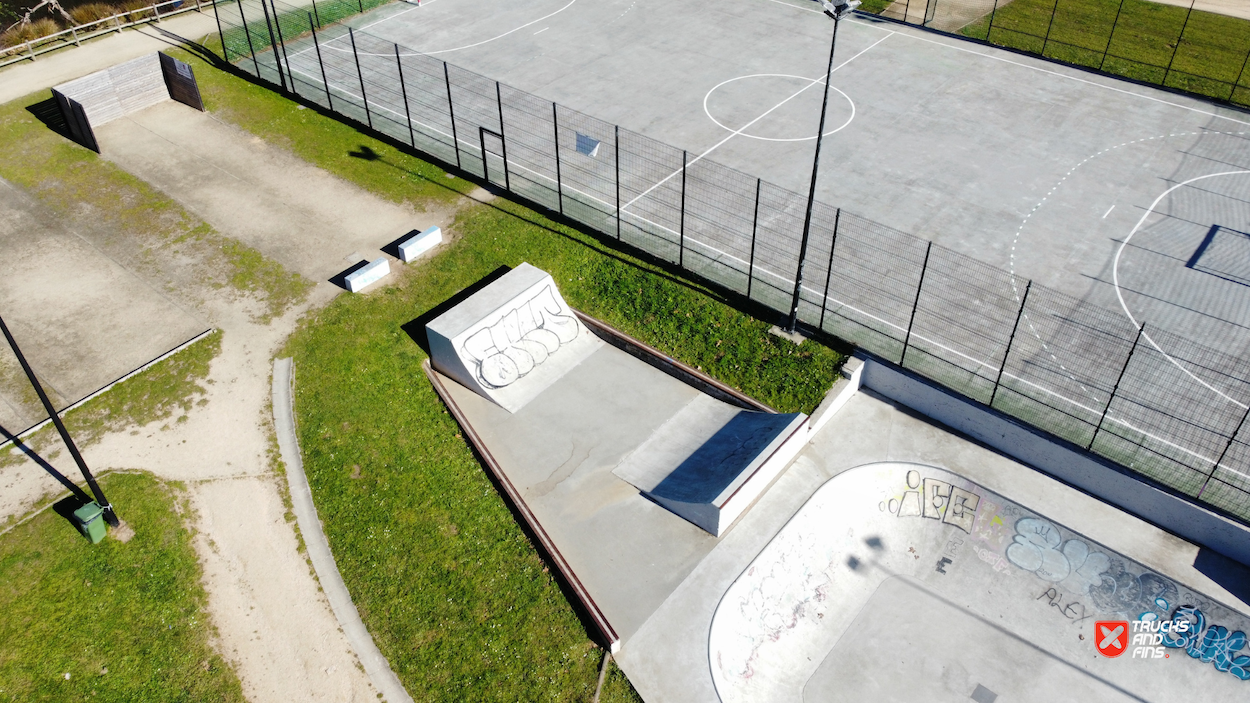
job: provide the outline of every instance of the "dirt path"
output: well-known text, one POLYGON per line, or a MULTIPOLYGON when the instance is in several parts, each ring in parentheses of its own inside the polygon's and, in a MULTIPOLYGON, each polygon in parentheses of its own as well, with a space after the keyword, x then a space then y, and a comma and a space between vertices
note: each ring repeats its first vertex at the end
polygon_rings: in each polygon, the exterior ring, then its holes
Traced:
MULTIPOLYGON (((455 207, 421 213, 379 199, 272 146, 258 145, 250 135, 181 106, 159 105, 151 113, 101 130, 104 156, 157 187, 214 226, 221 234, 238 239, 317 282, 307 301, 267 324, 258 323, 251 303, 227 292, 207 292, 197 313, 223 332, 221 353, 212 363, 204 404, 195 407, 183 422, 151 425, 113 433, 83 452, 93 469, 142 469, 184 484, 194 507, 193 522, 219 648, 237 670, 249 700, 258 703, 300 701, 377 701, 378 694, 364 674, 335 619, 301 548, 294 522, 284 504, 285 478, 275 469, 270 380, 273 356, 304 314, 344 293, 325 277, 348 266, 353 253, 371 259, 382 255, 378 249, 413 228, 450 224, 455 207), (248 185, 290 183, 294 172, 299 177, 298 189, 248 185), (176 173, 195 173, 194 179, 170 178, 176 173)), ((0 518, 21 514, 62 487, 30 461, 0 471, 0 518)), ((402 275, 403 264, 392 262, 393 276, 402 275)), ((64 453, 52 463, 66 469, 64 453)))

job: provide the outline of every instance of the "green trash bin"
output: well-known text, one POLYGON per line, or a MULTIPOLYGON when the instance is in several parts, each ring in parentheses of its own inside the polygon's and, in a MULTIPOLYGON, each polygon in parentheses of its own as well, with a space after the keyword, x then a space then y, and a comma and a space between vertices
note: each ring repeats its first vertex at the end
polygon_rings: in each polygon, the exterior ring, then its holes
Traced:
POLYGON ((103 518, 103 510, 96 502, 91 502, 75 510, 73 514, 79 530, 93 544, 99 543, 106 536, 106 524, 103 518))

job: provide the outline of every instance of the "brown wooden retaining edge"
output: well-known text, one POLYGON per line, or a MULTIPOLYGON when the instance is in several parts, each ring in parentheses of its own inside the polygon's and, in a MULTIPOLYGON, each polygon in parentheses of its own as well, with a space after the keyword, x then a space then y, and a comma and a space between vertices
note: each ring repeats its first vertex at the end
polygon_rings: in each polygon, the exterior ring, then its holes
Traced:
POLYGON ((621 639, 609 622, 531 510, 520 493, 508 478, 452 398, 442 381, 432 368, 428 358, 421 365, 433 386, 506 493, 509 500, 525 520, 530 529, 534 533, 564 579, 577 595, 583 606, 594 622, 610 652, 614 654, 619 651, 621 639))
POLYGON ((777 414, 776 410, 709 376, 698 370, 668 356, 640 341, 574 308, 571 308, 581 321, 605 341, 619 348, 715 398, 746 409, 777 414))

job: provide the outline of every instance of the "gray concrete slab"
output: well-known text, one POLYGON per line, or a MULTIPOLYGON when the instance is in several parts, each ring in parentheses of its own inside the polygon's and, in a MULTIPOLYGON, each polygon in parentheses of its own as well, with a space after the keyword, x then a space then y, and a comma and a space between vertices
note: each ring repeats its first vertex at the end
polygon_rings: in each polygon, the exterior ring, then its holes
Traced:
MULTIPOLYGON (((72 229, 65 216, 53 213, 20 189, 0 179, 0 310, 27 358, 59 409, 92 393, 203 332, 210 325, 194 313, 183 308, 123 264, 114 260, 72 229)), ((0 425, 14 434, 48 417, 7 346, 0 345, 0 425)))
MULTIPOLYGON (((869 697, 874 700, 916 700, 904 693, 924 690, 926 700, 967 700, 979 682, 1007 698, 1010 693, 1027 697, 1041 691, 1060 696, 1082 690, 1127 690, 1124 681, 1095 670, 1096 680, 1072 667, 1070 648, 1087 646, 1089 633, 1068 631, 1071 621, 1051 599, 1019 596, 1031 587, 1044 595, 1053 584, 1002 559, 983 560, 968 534, 959 556, 993 573, 1010 572, 997 587, 984 573, 935 570, 948 536, 909 539, 905 531, 865 534, 857 523, 825 535, 854 541, 878 536, 879 551, 863 540, 849 549, 835 548, 829 561, 849 571, 850 557, 858 557, 878 578, 847 591, 843 573, 819 607, 786 611, 791 615, 808 613, 819 645, 804 656, 781 656, 780 661, 800 660, 794 697, 815 700, 850 700, 825 693, 878 684, 869 697), (990 651, 972 641, 966 647, 940 635, 974 635, 985 630, 1006 642, 993 661, 975 656, 990 651), (880 634, 875 640, 856 636, 858 628, 909 614, 913 630, 880 634), (948 604, 889 617, 885 603, 934 601, 948 604), (966 609, 1001 599, 1010 606, 992 616, 968 617, 966 609), (837 687, 831 682, 850 665, 870 679, 837 687), (935 590, 932 579, 970 579, 948 592, 935 590), (1023 667, 1012 667, 1003 654, 1017 651, 1030 653, 1023 667), (902 572, 901 581, 876 596, 879 585, 902 572), (952 626, 935 634, 917 631, 927 624, 952 626), (923 565, 924 577, 903 570, 904 563, 923 565), (964 598, 954 610, 948 607, 952 592, 964 598), (822 641, 818 634, 837 621, 838 627, 822 641), (1075 689, 1054 688, 1061 680, 1077 684, 1075 689), (1015 670, 1017 678, 990 675, 1015 670), (1004 592, 1020 597, 1010 602, 1004 592)), ((709 629, 724 596, 819 489, 851 468, 878 461, 912 461, 953 470, 979 485, 1029 509, 1118 555, 1123 555, 1188 592, 1233 608, 1220 614, 1231 622, 1250 616, 1250 606, 1236 597, 1236 580, 1213 580, 1200 569, 1198 548, 863 391, 846 404, 736 528, 718 543, 638 631, 626 639, 617 660, 647 702, 745 700, 715 688, 709 629)), ((1171 700, 1201 682, 1226 687, 1245 683, 1187 655, 1165 660, 1138 660, 1133 667, 1162 664, 1182 687, 1130 692, 1144 700, 1171 700)), ((862 490, 837 491, 851 502, 877 503, 862 490)), ((818 512, 839 520, 839 505, 818 512)), ((999 550, 1014 542, 1005 532, 999 550)), ((769 679, 762 666, 756 670, 758 680, 769 679)), ((781 579, 776 579, 774 593, 786 590, 781 579)), ((798 631, 781 628, 782 639, 798 631)), ((920 526, 936 522, 915 518, 920 526)), ((782 611, 779 620, 793 620, 782 611)))
MULTIPOLYGON (((1250 344, 1250 291, 1244 283, 1187 265, 1213 224, 1235 230, 1250 221, 1245 191, 1250 185, 1250 151, 1244 141, 1250 120, 1245 114, 1193 99, 894 24, 857 16, 841 25, 819 198, 890 226, 922 236, 1010 271, 1240 355, 1250 344)), ((560 0, 530 0, 501 7, 483 0, 434 0, 417 7, 397 3, 351 21, 375 35, 671 144, 798 192, 806 192, 831 23, 799 0, 762 0, 712 4, 690 0, 614 0, 594 3, 560 0)), ((345 38, 324 42, 323 53, 350 52, 345 38)), ((310 47, 292 53, 294 67, 313 59, 310 47)), ((317 71, 304 67, 314 84, 317 71)))

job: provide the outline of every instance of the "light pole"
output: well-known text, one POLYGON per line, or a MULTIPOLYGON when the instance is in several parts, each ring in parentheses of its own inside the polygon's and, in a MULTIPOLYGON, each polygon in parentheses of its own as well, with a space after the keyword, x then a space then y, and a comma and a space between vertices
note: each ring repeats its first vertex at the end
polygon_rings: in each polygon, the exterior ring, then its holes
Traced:
POLYGON ((832 36, 828 67, 825 76, 824 96, 817 134, 814 160, 801 242, 792 303, 786 331, 791 334, 795 331, 800 300, 803 271, 808 246, 820 155, 826 118, 829 93, 838 26, 841 19, 851 12, 861 4, 860 0, 821 0, 825 14, 835 21, 832 36))
POLYGON ((97 503, 103 511, 103 517, 106 523, 115 527, 119 525, 119 519, 90 471, 54 407, 1 317, 0 320, 0 330, 7 341, 65 444, 91 489, 97 503))

